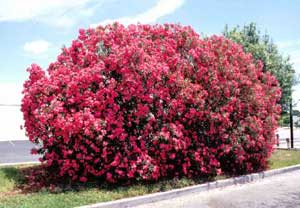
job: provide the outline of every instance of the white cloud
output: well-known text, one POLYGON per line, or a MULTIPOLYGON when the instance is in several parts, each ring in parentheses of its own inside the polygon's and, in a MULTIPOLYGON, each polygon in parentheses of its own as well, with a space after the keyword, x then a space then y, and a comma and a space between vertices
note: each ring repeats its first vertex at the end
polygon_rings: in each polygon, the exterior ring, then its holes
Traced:
POLYGON ((299 69, 300 63, 300 46, 298 49, 292 50, 286 53, 290 56, 290 58, 292 63, 295 63, 293 64, 298 65, 297 69, 300 74, 300 67, 299 69))
POLYGON ((104 25, 110 23, 116 22, 116 21, 125 25, 128 25, 134 23, 154 23, 160 18, 164 16, 168 15, 172 13, 184 4, 184 0, 158 0, 158 1, 155 6, 142 13, 135 15, 136 16, 123 17, 116 19, 107 19, 99 23, 89 25, 92 27, 96 27, 101 24, 102 25, 104 25))
POLYGON ((13 21, 22 22, 32 20, 30 21, 46 23, 55 26, 62 27, 66 27, 73 26, 80 18, 85 16, 94 14, 94 7, 98 6, 104 2, 104 0, 97 1, 97 3, 90 5, 89 3, 95 0, 28 0, 24 1, 20 0, 12 0, 8 1, 5 1, 5 3, 1 3, 0 12, 0 22, 6 21, 13 21))
POLYGON ((44 19, 43 22, 47 23, 47 24, 62 28, 67 28, 75 25, 76 24, 76 20, 75 18, 71 18, 66 16, 61 16, 63 17, 54 17, 50 19, 44 19), (53 20, 55 19, 56 21, 53 20))
POLYGON ((44 40, 35 40, 37 41, 27 42, 25 43, 23 49, 27 52, 37 55, 45 53, 49 48, 50 44, 50 43, 44 40))
POLYGON ((296 39, 298 40, 293 40, 278 42, 277 45, 279 48, 279 49, 283 49, 290 48, 299 47, 300 45, 300 39, 296 39))

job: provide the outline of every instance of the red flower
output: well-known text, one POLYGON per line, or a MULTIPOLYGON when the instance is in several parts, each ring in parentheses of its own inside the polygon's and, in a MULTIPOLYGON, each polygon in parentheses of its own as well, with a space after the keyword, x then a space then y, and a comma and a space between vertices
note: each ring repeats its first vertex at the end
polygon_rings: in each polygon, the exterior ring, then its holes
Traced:
POLYGON ((80 179, 80 182, 86 182, 87 180, 87 178, 85 177, 80 177, 79 181, 80 179))
POLYGON ((115 24, 88 30, 80 29, 78 38, 73 41, 70 47, 63 49, 56 62, 50 64, 46 71, 34 64, 28 68, 29 78, 24 84, 22 110, 25 122, 24 126, 29 139, 40 147, 31 151, 42 155, 41 160, 47 164, 44 170, 53 170, 47 174, 58 177, 68 177, 72 180, 86 182, 90 176, 101 177, 112 183, 132 179, 156 180, 163 177, 198 176, 214 176, 222 172, 226 174, 240 174, 266 169, 267 159, 272 151, 275 130, 281 107, 277 104, 280 97, 280 89, 274 76, 263 72, 261 63, 254 60, 251 55, 244 52, 241 46, 222 37, 214 36, 202 40, 191 27, 171 24, 159 25, 132 25, 125 27, 115 22, 115 24))

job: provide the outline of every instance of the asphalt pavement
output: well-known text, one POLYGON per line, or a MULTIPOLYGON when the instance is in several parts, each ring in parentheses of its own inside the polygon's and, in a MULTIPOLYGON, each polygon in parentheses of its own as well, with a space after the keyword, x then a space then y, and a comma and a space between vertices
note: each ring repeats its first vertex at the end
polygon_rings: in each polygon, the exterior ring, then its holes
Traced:
MULTIPOLYGON (((285 128, 278 128, 276 132, 278 135, 279 133, 279 148, 289 148, 291 147, 290 134, 290 130, 291 129, 283 127, 285 128), (289 142, 288 144, 286 140, 286 139, 288 138, 289 142)), ((300 149, 300 128, 294 128, 294 148, 296 148, 300 149)))
POLYGON ((171 200, 167 200, 138 206, 134 208, 163 208, 167 207, 178 208, 241 208, 300 208, 300 170, 298 170, 263 179, 249 184, 237 185, 221 189, 218 189, 206 192, 197 193, 175 198, 171 200))
POLYGON ((0 141, 0 164, 3 163, 10 163, 27 162, 38 161, 38 156, 36 155, 31 155, 30 151, 34 146, 35 145, 26 140, 24 141, 25 140, 21 141, 0 141))

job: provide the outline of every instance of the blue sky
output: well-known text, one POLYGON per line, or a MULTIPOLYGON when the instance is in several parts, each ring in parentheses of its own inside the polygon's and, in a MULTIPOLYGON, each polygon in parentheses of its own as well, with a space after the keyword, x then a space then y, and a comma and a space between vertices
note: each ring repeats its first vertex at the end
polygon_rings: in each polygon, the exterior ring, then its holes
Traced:
MULTIPOLYGON (((46 69, 49 64, 55 60, 63 45, 69 46, 71 41, 78 36, 78 28, 87 28, 95 25, 108 23, 116 20, 124 24, 137 23, 180 23, 184 25, 191 25, 196 31, 208 35, 221 33, 226 23, 231 27, 237 25, 243 25, 250 22, 256 22, 261 30, 267 32, 278 46, 282 54, 290 56, 296 71, 300 74, 300 22, 300 1, 296 0, 291 1, 277 0, 254 0, 250 1, 242 0, 130 0, 9 0, 0 0, 0 103, 18 103, 21 97, 20 92, 22 84, 28 75, 25 69, 32 63, 37 63, 46 69)), ((300 98, 300 87, 296 87, 294 95, 296 99, 300 98)))

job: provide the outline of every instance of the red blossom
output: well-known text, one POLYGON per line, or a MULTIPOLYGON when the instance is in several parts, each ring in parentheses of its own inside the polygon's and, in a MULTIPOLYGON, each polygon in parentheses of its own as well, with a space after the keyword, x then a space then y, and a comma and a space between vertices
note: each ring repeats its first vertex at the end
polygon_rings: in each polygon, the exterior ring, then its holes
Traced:
POLYGON ((279 116, 280 108, 277 104, 280 97, 280 89, 274 76, 262 71, 262 64, 253 60, 252 55, 244 52, 241 46, 222 37, 214 36, 203 39, 190 27, 172 24, 158 25, 131 25, 127 27, 116 23, 104 27, 100 26, 95 29, 80 29, 78 39, 74 40, 69 48, 64 47, 56 62, 50 64, 46 72, 34 64, 29 67, 29 78, 24 84, 22 104, 26 132, 31 141, 41 148, 32 152, 41 154, 41 160, 47 163, 46 169, 57 177, 68 177, 73 180, 85 182, 92 176, 102 177, 111 183, 132 179, 156 180, 161 177, 194 176, 213 176, 222 172, 226 174, 241 174, 265 169, 273 146, 274 134, 279 116))

